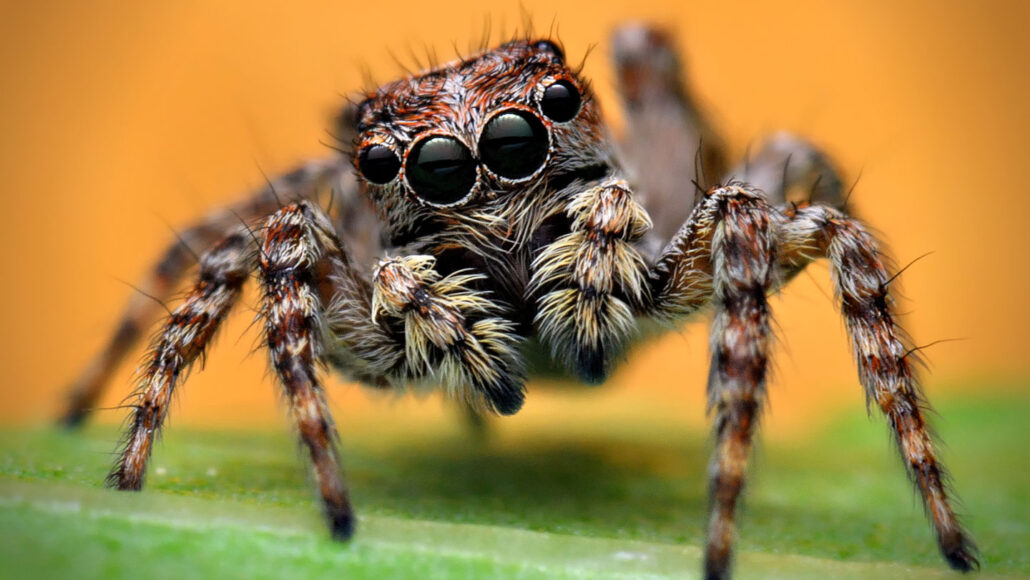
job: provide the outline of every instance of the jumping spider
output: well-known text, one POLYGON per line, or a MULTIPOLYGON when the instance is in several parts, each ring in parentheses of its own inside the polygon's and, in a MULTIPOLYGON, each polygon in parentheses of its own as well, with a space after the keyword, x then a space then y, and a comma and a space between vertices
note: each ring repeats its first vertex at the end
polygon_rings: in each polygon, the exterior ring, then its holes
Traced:
MULTIPOLYGON (((584 382, 603 382, 644 318, 672 326, 705 309, 713 310, 709 406, 715 417, 715 449, 710 468, 710 517, 705 555, 707 577, 729 575, 735 513, 764 392, 771 334, 768 297, 818 258, 827 257, 865 391, 887 417, 906 467, 921 493, 944 557, 957 570, 977 567, 974 544, 956 519, 921 405, 909 349, 894 317, 889 276, 875 241, 862 224, 845 213, 840 178, 825 157, 803 141, 781 134, 739 167, 726 171, 721 145, 688 96, 672 43, 660 30, 631 25, 616 32, 613 50, 628 135, 615 146, 590 88, 554 40, 521 40, 382 86, 342 111, 335 130, 355 154, 305 164, 233 207, 217 212, 187 230, 165 254, 146 284, 149 294, 166 299, 193 264, 190 247, 203 251, 194 285, 154 339, 143 369, 124 448, 108 482, 121 490, 140 490, 155 437, 166 417, 173 389, 204 350, 255 271, 263 294, 261 314, 270 358, 311 459, 332 537, 343 541, 353 534, 355 520, 334 447, 334 431, 317 373, 322 364, 375 389, 441 388, 475 413, 515 414, 523 404, 528 363, 538 351, 584 382), (704 175, 720 177, 722 185, 704 188, 704 175), (806 194, 799 203, 786 200, 798 191, 806 194)), ((107 347, 76 383, 65 423, 80 424, 156 309, 154 302, 136 297, 107 347)))

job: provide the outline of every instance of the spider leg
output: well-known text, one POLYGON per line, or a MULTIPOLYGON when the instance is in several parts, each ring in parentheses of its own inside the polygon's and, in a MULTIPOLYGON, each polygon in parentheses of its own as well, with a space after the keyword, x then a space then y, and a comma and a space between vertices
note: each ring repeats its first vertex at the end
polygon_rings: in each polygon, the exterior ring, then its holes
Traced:
POLYGON ((843 209, 846 202, 840 173, 829 158, 810 142, 785 132, 779 132, 767 139, 757 154, 744 160, 727 173, 723 183, 742 181, 763 192, 771 205, 784 206, 789 202, 810 202, 843 209))
POLYGON ((570 232, 542 249, 533 262, 529 291, 537 299, 537 313, 534 321, 542 342, 550 348, 554 359, 562 362, 568 370, 588 382, 601 383, 611 370, 612 362, 621 352, 634 329, 634 313, 645 300, 647 289, 645 262, 634 245, 652 226, 645 210, 638 204, 624 181, 611 178, 595 186, 576 194, 566 206, 566 217, 571 221, 570 232))
POLYGON ((277 179, 250 198, 227 208, 215 212, 178 234, 178 240, 167 248, 161 258, 141 284, 141 291, 132 296, 115 331, 107 343, 69 387, 69 400, 59 422, 67 426, 75 427, 83 423, 95 406, 113 374, 141 337, 144 331, 161 312, 162 305, 175 291, 179 283, 195 264, 195 253, 201 254, 240 226, 241 219, 247 222, 275 211, 280 201, 288 201, 302 197, 310 197, 339 171, 340 163, 337 159, 307 163, 300 168, 277 179))
POLYGON ((705 560, 706 578, 728 577, 735 529, 735 509, 743 488, 745 473, 764 395, 770 337, 770 313, 766 296, 775 283, 776 251, 773 211, 760 192, 743 186, 733 185, 712 190, 701 198, 688 222, 673 239, 652 271, 655 299, 646 312, 650 315, 671 320, 681 319, 712 301, 715 308, 711 337, 712 363, 708 387, 709 409, 715 413, 715 446, 709 470, 710 512, 705 560))
MULTIPOLYGON (((406 348, 418 338, 395 332, 376 322, 376 314, 389 319, 378 302, 388 299, 376 293, 374 286, 357 271, 350 253, 342 247, 327 214, 306 200, 283 208, 270 217, 264 229, 260 265, 266 338, 273 366, 285 392, 302 441, 309 454, 333 539, 346 540, 354 533, 355 520, 335 445, 335 430, 317 374, 317 364, 330 363, 351 377, 376 387, 391 388, 416 378, 406 360, 406 348)), ((492 341, 481 326, 464 330, 468 351, 492 341)), ((477 297, 458 291, 449 297, 468 306, 477 303, 477 297)), ((444 295, 443 286, 432 286, 421 297, 444 295)), ((484 362, 483 367, 503 373, 504 367, 491 361, 484 362)), ((455 313, 430 307, 433 319, 455 313)), ((445 283, 457 288, 463 282, 452 278, 445 283)))
POLYGON ((787 270, 801 268, 815 257, 826 256, 831 263, 832 275, 859 371, 859 378, 869 400, 876 402, 890 425, 908 473, 915 482, 934 527, 942 554, 954 569, 966 571, 979 567, 976 548, 968 533, 964 531, 950 503, 944 467, 936 456, 935 445, 923 413, 923 404, 913 363, 913 355, 897 322, 889 289, 890 279, 875 240, 857 220, 836 209, 823 206, 801 207, 781 220, 781 262, 787 270))
POLYGON ((920 492, 932 520, 943 555, 954 568, 965 571, 978 567, 975 545, 959 523, 948 498, 944 473, 924 418, 911 355, 896 321, 888 288, 890 280, 875 241, 858 221, 833 207, 808 204, 781 212, 768 207, 761 193, 743 184, 732 184, 706 194, 687 223, 671 241, 651 271, 653 301, 643 312, 660 319, 677 321, 703 307, 712 299, 716 308, 712 337, 713 363, 709 387, 710 403, 716 411, 716 447, 710 472, 711 506, 705 573, 710 577, 724 577, 729 571, 734 506, 740 491, 762 393, 769 338, 769 314, 764 295, 818 257, 829 258, 863 386, 887 417, 906 465, 920 492))
POLYGON ((643 205, 653 210, 654 228, 653 240, 655 253, 662 248, 660 244, 673 236, 695 203, 695 187, 683 187, 693 182, 706 189, 722 177, 726 168, 724 144, 705 117, 688 90, 688 84, 672 36, 666 31, 641 24, 632 24, 615 29, 611 41, 618 90, 625 115, 625 134, 618 145, 632 172, 635 192, 643 205))
POLYGON ((335 447, 335 430, 317 374, 317 365, 329 350, 330 336, 320 286, 328 283, 332 265, 330 257, 338 264, 342 260, 326 216, 308 203, 299 203, 283 208, 269 218, 264 231, 260 263, 260 269, 266 337, 272 364, 287 396, 292 416, 311 458, 326 517, 334 539, 347 540, 353 533, 355 520, 348 494, 341 475, 340 464, 335 447))
POLYGON ((192 364, 203 352, 233 305, 238 299, 253 264, 253 242, 248 230, 237 226, 237 231, 222 240, 201 258, 198 280, 184 302, 170 316, 151 347, 144 372, 139 382, 138 397, 119 461, 107 479, 108 484, 122 490, 141 490, 147 462, 155 439, 166 417, 174 388, 185 375, 192 364))

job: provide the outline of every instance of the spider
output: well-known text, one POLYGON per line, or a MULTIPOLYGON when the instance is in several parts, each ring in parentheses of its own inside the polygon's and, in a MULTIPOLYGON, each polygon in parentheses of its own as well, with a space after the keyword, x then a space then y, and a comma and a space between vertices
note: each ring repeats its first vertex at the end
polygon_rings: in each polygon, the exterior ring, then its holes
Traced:
MULTIPOLYGON (((477 417, 486 414, 512 415, 523 405, 526 380, 545 359, 589 384, 604 381, 645 320, 671 327, 702 311, 713 311, 708 405, 715 422, 705 563, 706 577, 729 576, 736 512, 764 395, 771 339, 769 297, 819 257, 828 259, 863 387, 892 427, 900 454, 925 504, 944 558, 963 572, 978 567, 975 547, 952 510, 944 474, 925 420, 911 354, 894 314, 890 275, 875 240, 861 223, 846 212, 841 180, 828 158, 802 139, 781 133, 736 168, 727 169, 722 145, 688 94, 670 35, 648 25, 628 25, 615 31, 613 52, 628 134, 617 143, 611 138, 589 85, 555 40, 523 38, 380 87, 345 107, 335 124, 343 155, 303 164, 236 205, 213 213, 183 233, 161 259, 145 284, 150 296, 165 300, 194 265, 190 248, 202 249, 194 282, 183 303, 166 318, 145 359, 124 443, 108 484, 122 490, 140 490, 153 444, 167 416, 172 393, 210 341, 254 273, 261 288, 265 344, 312 464, 332 538, 346 541, 354 532, 355 518, 334 447, 335 432, 318 377, 326 366, 353 380, 378 389, 442 389, 477 417), (706 176, 719 177, 718 185, 707 186, 706 176)), ((157 308, 148 298, 135 297, 106 348, 76 381, 64 423, 81 423, 157 308)))

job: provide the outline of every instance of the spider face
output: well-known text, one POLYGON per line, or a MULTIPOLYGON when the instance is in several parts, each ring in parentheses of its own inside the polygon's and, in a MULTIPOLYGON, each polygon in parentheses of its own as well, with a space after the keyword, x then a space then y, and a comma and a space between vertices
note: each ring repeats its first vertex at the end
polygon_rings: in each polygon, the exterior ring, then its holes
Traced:
POLYGON ((589 85, 567 66, 562 50, 551 41, 515 41, 475 57, 451 63, 418 76, 383 86, 358 106, 355 168, 393 238, 402 230, 423 227, 427 221, 447 220, 457 213, 498 214, 514 202, 512 194, 540 190, 543 185, 586 168, 609 164, 611 155, 589 85))

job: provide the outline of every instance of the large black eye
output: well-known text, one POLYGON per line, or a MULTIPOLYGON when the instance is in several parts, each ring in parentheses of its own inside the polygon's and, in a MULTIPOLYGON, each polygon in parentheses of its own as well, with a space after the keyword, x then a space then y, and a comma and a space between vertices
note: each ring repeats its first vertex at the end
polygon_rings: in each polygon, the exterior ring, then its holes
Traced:
POLYGON ((531 114, 521 111, 512 111, 497 115, 487 123, 479 142, 480 155, 487 167, 499 176, 510 179, 519 179, 533 174, 545 161, 549 146, 547 132, 541 121, 531 114))
POLYGON ((581 98, 576 88, 570 82, 562 80, 547 87, 544 92, 540 102, 541 110, 549 118, 557 122, 565 122, 574 118, 580 109, 581 98))
POLYGON ((432 136, 417 143, 409 154, 406 169, 406 177, 408 182, 418 196, 431 203, 446 204, 458 201, 470 192, 476 181, 477 175, 477 164, 468 148, 455 138, 444 136, 432 136))
POLYGON ((358 162, 358 169, 368 182, 383 184, 390 182, 398 173, 400 166, 400 160, 390 148, 383 145, 373 145, 364 149, 359 153, 358 162))

